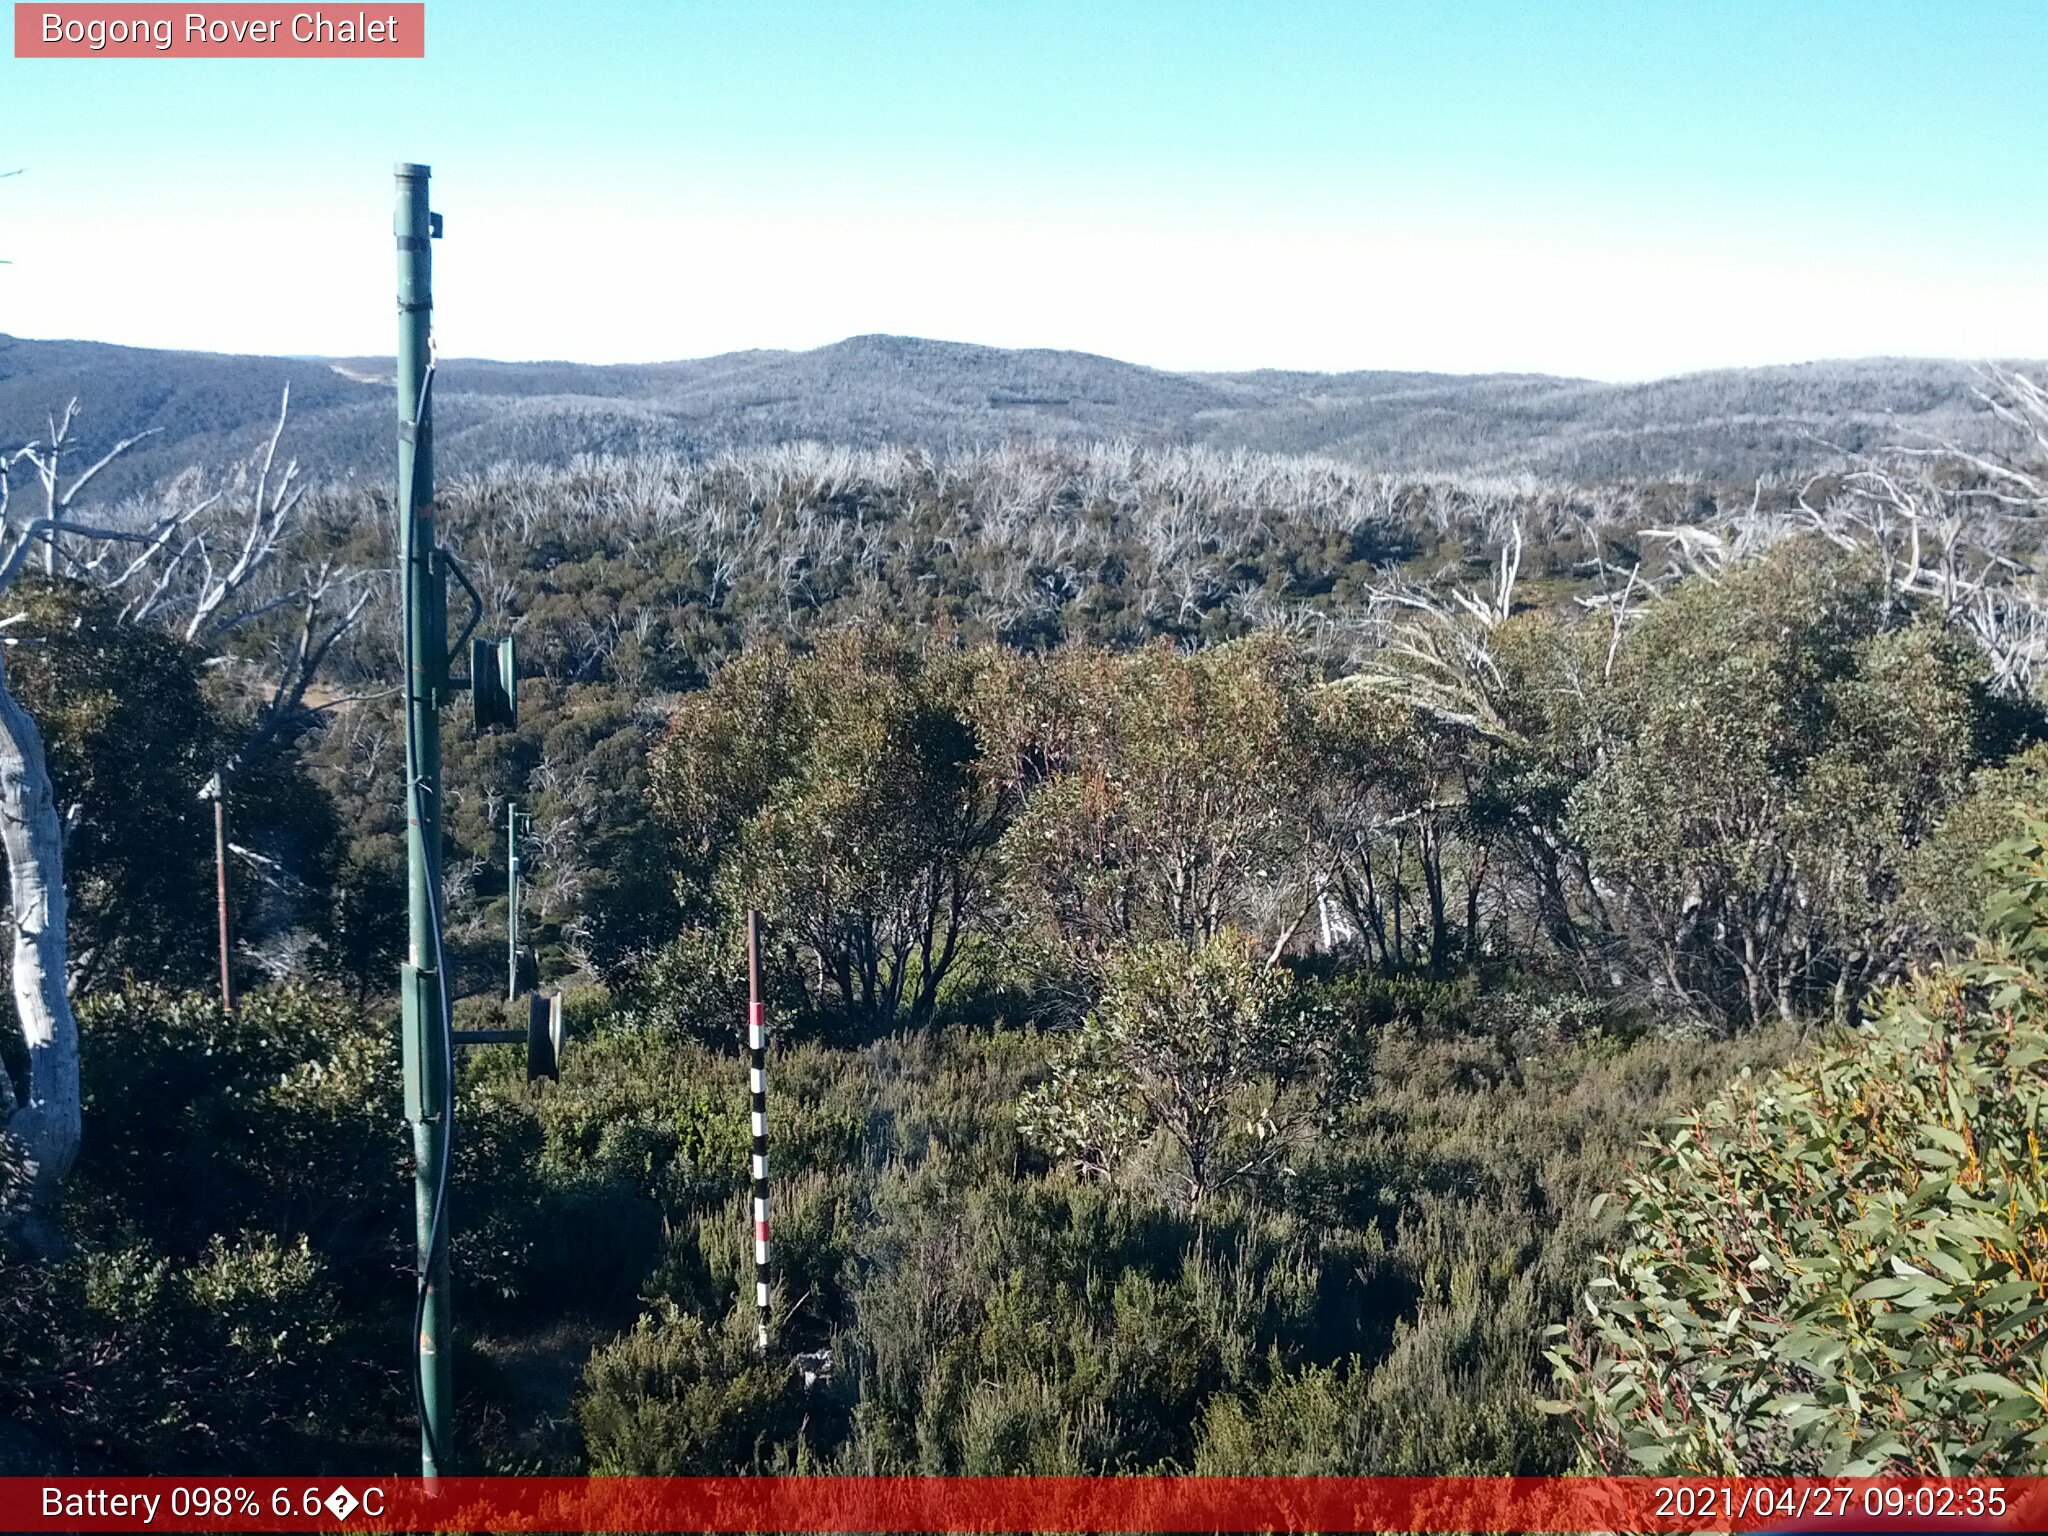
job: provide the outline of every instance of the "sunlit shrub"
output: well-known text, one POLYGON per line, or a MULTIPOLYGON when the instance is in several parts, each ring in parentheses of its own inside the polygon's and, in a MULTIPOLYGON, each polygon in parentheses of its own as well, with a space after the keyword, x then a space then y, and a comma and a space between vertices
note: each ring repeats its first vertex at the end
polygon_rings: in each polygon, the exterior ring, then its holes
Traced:
POLYGON ((1658 1139, 1653 1156, 1622 1186, 1624 1250, 1603 1264, 1577 1321, 1550 1354, 1570 1407, 1587 1426, 1590 1456, 1618 1470, 1844 1474, 1903 1469, 1960 1476, 2037 1469, 2048 1434, 2048 1385, 2038 1355, 2048 1327, 2048 1189, 2038 1137, 2048 1081, 2048 826, 2038 821, 1999 854, 2000 895, 1988 909, 1983 949, 1890 995, 1875 1018, 1781 1071, 1743 1081, 1658 1139))
POLYGON ((630 1333, 595 1353, 586 1369, 578 1413, 593 1473, 662 1476, 775 1470, 777 1449, 794 1439, 802 1417, 802 1395, 785 1359, 758 1356, 741 1312, 718 1324, 665 1307, 641 1318, 630 1333))

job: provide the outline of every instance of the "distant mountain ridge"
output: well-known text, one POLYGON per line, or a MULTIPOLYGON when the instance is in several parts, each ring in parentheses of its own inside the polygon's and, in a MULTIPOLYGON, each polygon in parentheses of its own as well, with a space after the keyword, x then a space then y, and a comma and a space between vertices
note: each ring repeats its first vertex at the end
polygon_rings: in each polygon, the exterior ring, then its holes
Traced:
MULTIPOLYGON (((1716 371, 1627 386, 1533 374, 1170 372, 1080 352, 1006 349, 874 334, 803 352, 749 351, 673 363, 626 365, 443 359, 435 383, 440 466, 444 475, 502 460, 560 463, 581 453, 668 450, 694 454, 801 439, 866 446, 900 442, 938 449, 979 446, 1021 436, 1184 443, 1328 455, 1393 472, 1533 473, 1571 479, 1698 477, 1730 481, 1811 468, 1894 441, 1945 438, 1983 447, 1996 433, 1971 390, 1981 381, 1967 362, 1873 359, 1716 371)), ((280 389, 292 387, 291 449, 316 475, 381 477, 392 456, 389 358, 279 358, 168 351, 0 336, 0 442, 19 442, 42 431, 45 415, 76 395, 90 444, 149 431, 108 489, 133 490, 195 462, 220 463, 248 449, 274 418, 280 389)))

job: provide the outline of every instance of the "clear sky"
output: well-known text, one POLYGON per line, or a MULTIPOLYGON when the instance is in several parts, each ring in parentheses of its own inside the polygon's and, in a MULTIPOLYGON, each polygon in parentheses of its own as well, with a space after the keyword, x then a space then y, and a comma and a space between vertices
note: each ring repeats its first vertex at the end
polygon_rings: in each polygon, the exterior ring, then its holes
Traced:
POLYGON ((1088 350, 1167 367, 1517 369, 1627 379, 1719 366, 1859 355, 2048 356, 2048 5, 2038 0, 740 0, 429 0, 425 61, 0 60, 0 171, 0 257, 0 331, 231 351, 386 354, 391 345, 390 163, 430 162, 449 234, 436 250, 443 354, 623 362, 810 345, 870 331, 1088 350))

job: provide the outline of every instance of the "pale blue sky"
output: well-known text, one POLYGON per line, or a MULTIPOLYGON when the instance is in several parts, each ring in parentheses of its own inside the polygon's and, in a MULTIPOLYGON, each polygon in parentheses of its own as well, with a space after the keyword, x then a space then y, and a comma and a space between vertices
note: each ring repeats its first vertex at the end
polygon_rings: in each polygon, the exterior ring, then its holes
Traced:
POLYGON ((755 0, 684 3, 429 0, 425 61, 0 60, 0 171, 0 256, 0 331, 230 350, 374 353, 390 348, 389 164, 429 161, 450 233, 439 249, 442 346, 448 353, 641 361, 890 330, 999 344, 1077 347, 1170 367, 1531 369, 1625 379, 1720 365, 1868 354, 2047 355, 2048 5, 2016 2, 1476 0, 755 0))

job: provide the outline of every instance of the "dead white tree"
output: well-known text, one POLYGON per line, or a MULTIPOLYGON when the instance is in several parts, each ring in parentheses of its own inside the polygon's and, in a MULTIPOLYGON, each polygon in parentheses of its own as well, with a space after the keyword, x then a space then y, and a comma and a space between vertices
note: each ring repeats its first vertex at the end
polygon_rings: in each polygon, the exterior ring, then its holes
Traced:
POLYGON ((120 440, 84 469, 73 474, 68 484, 63 480, 65 461, 75 450, 74 432, 78 416, 78 399, 71 398, 61 414, 48 417, 48 438, 30 441, 17 450, 12 459, 30 465, 43 491, 46 534, 40 535, 45 575, 55 575, 59 567, 62 531, 74 505, 102 471, 146 437, 153 435, 153 430, 120 440))
POLYGON ((1374 588, 1371 605, 1385 623, 1383 643, 1339 686, 1376 688, 1391 694, 1422 713, 1496 739, 1515 739, 1500 709, 1506 686, 1493 652, 1494 631, 1512 615, 1523 550, 1523 529, 1517 520, 1503 531, 1490 592, 1480 593, 1454 586, 1446 597, 1430 587, 1393 580, 1374 588))
POLYGON ((1976 393, 1990 415, 2009 429, 2013 441, 2002 450, 1972 450, 1952 441, 1896 445, 1801 487, 1791 513, 1750 508, 1725 519, 1718 530, 1646 530, 1646 537, 1691 537, 1694 545, 1676 552, 1694 573, 1711 577, 1794 536, 1817 536, 1844 550, 1871 558, 1884 576, 1887 600, 1936 617, 1968 634, 1983 652, 1997 686, 2022 695, 2033 692, 2048 658, 2048 584, 2039 568, 2039 547, 2048 504, 2048 391, 2024 374, 1991 365, 1976 393), (1829 490, 1816 500, 1815 487, 1824 482, 1829 490))
MULTIPOLYGON (((289 386, 267 442, 228 487, 203 501, 149 557, 114 572, 108 584, 132 593, 120 616, 129 623, 158 625, 215 654, 215 663, 240 667, 258 698, 251 726, 221 771, 228 780, 311 718, 306 697, 336 644, 358 624, 374 596, 381 573, 357 570, 330 558, 313 565, 295 565, 283 558, 308 494, 296 459, 278 467, 277 454, 289 416, 289 386), (268 656, 255 662, 223 652, 228 637, 268 620, 273 633, 268 656)), ((321 712, 369 696, 350 694, 326 700, 321 712)))
MULTIPOLYGON (((49 436, 0 456, 0 598, 14 586, 40 548, 46 573, 133 595, 123 610, 127 621, 165 626, 194 644, 216 645, 228 635, 271 614, 295 610, 298 621, 275 647, 280 665, 236 760, 243 763, 285 731, 332 646, 360 619, 373 591, 368 577, 326 563, 312 570, 286 571, 280 558, 303 497, 294 463, 274 476, 275 456, 290 404, 287 391, 276 427, 254 466, 212 494, 173 493, 171 504, 87 525, 74 514, 82 494, 105 468, 147 434, 122 440, 76 474, 65 475, 78 414, 75 400, 50 421, 49 436), (13 481, 25 468, 43 494, 40 516, 18 517, 11 508, 13 481)), ((35 1171, 35 1199, 47 1204, 76 1159, 81 1137, 77 1025, 69 997, 63 815, 57 805, 41 732, 10 690, 0 664, 0 844, 7 862, 13 936, 11 978, 15 1011, 29 1055, 25 1097, 0 1070, 0 1124, 20 1142, 35 1171)), ((1 634, 24 616, 0 617, 1 634)))

